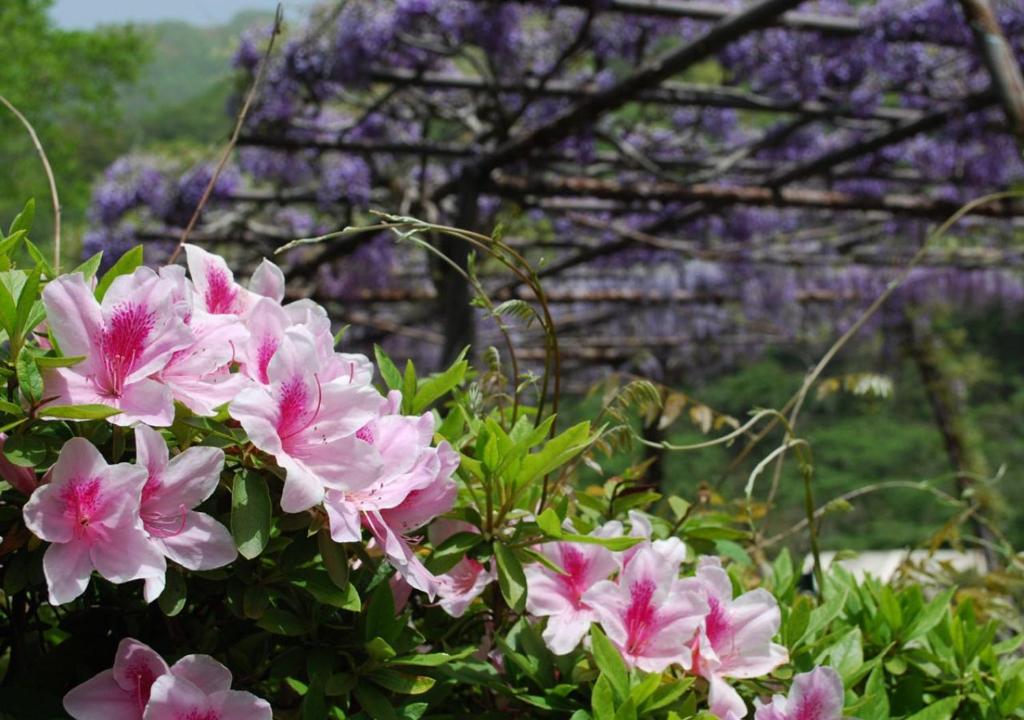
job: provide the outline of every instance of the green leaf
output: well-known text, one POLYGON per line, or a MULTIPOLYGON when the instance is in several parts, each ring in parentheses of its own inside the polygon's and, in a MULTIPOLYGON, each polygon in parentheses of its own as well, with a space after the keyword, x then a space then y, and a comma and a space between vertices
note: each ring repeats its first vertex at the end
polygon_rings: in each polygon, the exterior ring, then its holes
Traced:
POLYGON ((249 560, 260 555, 269 541, 272 508, 267 481, 251 470, 241 470, 234 478, 232 489, 231 518, 230 522, 232 535, 241 555, 249 560))
POLYGON ((888 720, 890 713, 890 706, 885 681, 885 671, 881 665, 877 665, 871 672, 866 683, 863 699, 867 701, 859 711, 860 720, 888 720))
POLYGON ((395 364, 379 345, 374 344, 374 351, 375 359, 379 371, 385 383, 390 390, 397 390, 402 388, 402 377, 400 372, 395 364))
POLYGON ((402 383, 403 407, 403 414, 412 414, 412 404, 416 393, 417 381, 415 368, 411 360, 407 360, 402 383))
POLYGON ((381 663, 385 663, 395 657, 397 654, 393 647, 382 638, 376 637, 366 644, 366 649, 371 658, 375 661, 381 663))
POLYGON ((332 582, 341 590, 346 590, 349 585, 349 566, 346 552, 344 546, 333 541, 327 528, 322 528, 318 533, 318 547, 323 563, 332 582))
MULTIPOLYGON (((458 657, 445 653, 422 653, 392 659, 389 663, 391 665, 403 665, 417 667, 436 667, 444 665, 458 657)), ((468 652, 473 652, 476 648, 469 648, 468 652)))
POLYGON ((26 231, 21 229, 0 240, 0 259, 2 259, 0 266, 4 270, 9 269, 11 265, 10 260, 10 255, 16 251, 18 244, 22 242, 26 235, 26 231))
POLYGON ((816 636, 823 629, 840 613, 846 602, 848 591, 845 590, 841 593, 835 592, 820 606, 811 611, 809 620, 801 641, 811 642, 816 636))
POLYGON ((162 612, 169 617, 173 617, 177 615, 184 609, 187 599, 186 583, 181 573, 169 570, 166 574, 166 585, 158 600, 158 604, 162 612))
POLYGON ((940 623, 947 613, 956 588, 950 588, 934 598, 911 620, 901 638, 905 642, 909 642, 924 635, 940 623))
POLYGON ((536 521, 539 528, 550 538, 561 538, 563 534, 560 519, 554 509, 549 507, 538 516, 536 521))
POLYGON ((23 408, 15 403, 0 399, 0 411, 11 415, 20 416, 24 415, 24 411, 23 408))
POLYGON ((381 638, 390 644, 394 643, 401 635, 404 628, 404 624, 401 618, 397 617, 393 595, 388 582, 381 582, 373 592, 370 597, 364 617, 365 625, 364 639, 369 642, 375 638, 381 638))
POLYGON ((793 588, 796 578, 792 561, 791 556, 788 549, 784 548, 776 558, 772 565, 771 581, 773 591, 777 598, 782 599, 788 597, 790 592, 793 588))
POLYGON ((615 715, 614 692, 611 683, 608 679, 607 675, 601 674, 595 682, 591 696, 591 706, 595 720, 614 720, 615 715))
POLYGON ((364 711, 374 720, 399 720, 399 717, 386 697, 378 690, 368 683, 358 683, 354 690, 355 697, 364 711))
POLYGON ((483 539, 480 533, 470 532, 461 532, 453 535, 443 541, 434 551, 426 563, 428 569, 435 574, 443 574, 456 565, 461 559, 465 557, 467 552, 481 543, 483 539))
POLYGON ((465 354, 465 349, 459 359, 443 372, 432 376, 421 384, 416 391, 412 404, 412 414, 420 414, 435 401, 448 393, 462 382, 468 368, 468 362, 461 359, 465 354))
POLYGON ((516 483, 521 486, 535 481, 551 472, 567 462, 587 447, 590 442, 590 427, 589 422, 582 422, 568 429, 545 444, 541 450, 526 456, 523 461, 521 469, 516 483))
POLYGON ((784 644, 792 649, 796 647, 798 642, 803 636, 808 626, 812 610, 811 600, 803 594, 795 598, 788 610, 788 615, 783 630, 784 644))
POLYGON ((86 404, 82 405, 52 405, 44 407, 40 411, 41 417, 50 418, 76 420, 101 420, 119 414, 121 410, 110 406, 98 404, 86 404))
POLYGON ((332 580, 327 572, 316 568, 305 568, 292 571, 292 584, 309 592, 319 603, 341 609, 357 612, 361 609, 361 601, 355 587, 350 583, 343 589, 338 587, 332 580))
POLYGON ((41 267, 48 278, 56 277, 56 273, 43 253, 33 242, 26 237, 25 242, 26 249, 34 262, 41 267))
POLYGON ((26 326, 32 314, 33 307, 39 300, 40 295, 39 290, 41 275, 41 267, 36 267, 27 277, 19 295, 16 308, 15 334, 20 338, 25 334, 26 330, 33 329, 26 326))
POLYGON ((598 627, 594 626, 591 631, 592 649, 595 662, 602 675, 608 679, 617 699, 622 700, 629 696, 629 677, 627 669, 619 651, 598 627))
POLYGON ((641 673, 642 676, 640 682, 633 685, 630 689, 629 697, 639 709, 653 694, 662 682, 662 673, 641 673))
POLYGON ((9 228, 8 235, 12 235, 20 231, 21 232, 27 234, 30 230, 34 220, 35 212, 35 202, 34 198, 30 198, 26 203, 22 211, 13 220, 9 228))
POLYGON ((666 707, 674 703, 692 686, 695 681, 695 677, 689 676, 681 678, 669 683, 663 683, 657 687, 649 702, 645 704, 644 710, 649 713, 666 707))
POLYGON ((501 592, 510 608, 517 612, 521 612, 525 606, 526 594, 526 581, 524 572, 519 560, 514 553, 499 541, 495 541, 493 546, 498 568, 498 579, 501 592))
POLYGON ((64 367, 71 367, 85 360, 87 356, 51 356, 45 355, 36 357, 36 363, 39 368, 46 369, 64 367))
POLYGON ((854 627, 829 649, 831 664, 848 684, 850 677, 860 668, 864 661, 861 631, 859 627, 854 627))
POLYGON ((632 698, 626 698, 625 702, 619 707, 614 717, 614 720, 637 720, 637 714, 636 705, 632 698))
POLYGON ((20 352, 16 361, 16 371, 19 388, 24 396, 32 403, 36 403, 41 399, 44 387, 43 379, 30 348, 25 348, 20 352))
POLYGON ((331 717, 328 708, 323 686, 311 685, 303 698, 301 706, 302 720, 320 720, 331 717))
POLYGON ((95 293, 97 300, 102 300, 110 286, 116 278, 133 272, 142 265, 143 259, 143 247, 138 245, 125 252, 103 276, 99 281, 95 293))
POLYGON ((13 295, 10 289, 8 279, 14 271, 10 271, 0 273, 0 326, 6 331, 9 336, 13 335, 16 322, 17 314, 16 306, 13 295))
POLYGON ((306 625, 301 619, 291 612, 282 609, 270 607, 263 614, 257 623, 259 627, 274 634, 295 637, 303 635, 308 631, 306 625))
POLYGON ((615 537, 603 537, 591 535, 585 535, 570 533, 563 533, 562 540, 569 542, 592 544, 599 545, 615 552, 624 551, 646 540, 646 538, 625 536, 615 537))
POLYGON ((37 467, 45 464, 52 448, 52 443, 49 437, 34 435, 15 435, 8 437, 3 446, 3 453, 8 460, 16 465, 24 467, 37 467))
POLYGON ((411 695, 417 695, 428 691, 436 683, 433 677, 409 674, 387 669, 380 669, 375 671, 369 676, 372 681, 387 689, 400 694, 411 695))
POLYGON ((100 251, 89 258, 71 271, 71 274, 77 273, 81 273, 87 281, 92 279, 98 271, 102 260, 103 252, 100 251))
POLYGON ((922 710, 906 718, 905 720, 950 720, 962 701, 961 697, 949 697, 932 703, 922 710))
POLYGON ((690 509, 691 503, 681 497, 675 496, 671 496, 666 499, 676 521, 681 520, 686 516, 690 509))

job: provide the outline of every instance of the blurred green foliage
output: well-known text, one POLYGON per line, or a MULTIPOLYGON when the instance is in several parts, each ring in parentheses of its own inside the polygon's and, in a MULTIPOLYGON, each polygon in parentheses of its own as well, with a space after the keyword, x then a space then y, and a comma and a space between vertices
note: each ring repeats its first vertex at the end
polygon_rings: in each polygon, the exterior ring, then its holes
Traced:
MULTIPOLYGON (((124 138, 119 125, 118 89, 134 80, 147 56, 144 43, 135 32, 121 27, 91 31, 69 31, 56 28, 47 14, 52 0, 6 0, 0 4, 0 35, 3 39, 3 59, 0 63, 0 92, 27 117, 40 137, 58 180, 65 224, 71 227, 82 224, 93 177, 124 148, 124 138)), ((0 115, 0 217, 13 217, 30 197, 49 198, 45 176, 36 152, 22 127, 6 109, 0 115)), ((52 216, 47 203, 40 206, 35 235, 41 242, 51 234, 52 216)))
MULTIPOLYGON (((916 367, 907 359, 886 372, 896 386, 890 398, 862 397, 840 392, 819 400, 812 391, 797 432, 813 447, 815 500, 819 507, 844 493, 866 485, 892 481, 927 482, 939 491, 958 495, 951 466, 916 367)), ((1024 450, 1024 322, 995 314, 953 330, 962 319, 936 319, 936 332, 955 336, 952 374, 967 387, 967 420, 979 450, 995 473, 1003 465, 1006 469, 995 488, 1004 500, 996 508, 996 520, 1014 546, 1024 544, 1024 484, 1019 482, 1024 450)), ((825 549, 890 549, 924 544, 957 511, 930 494, 910 488, 890 488, 855 498, 845 510, 828 513, 821 536, 825 549)), ((781 408, 798 389, 807 367, 802 357, 778 353, 718 378, 676 388, 698 401, 743 421, 752 408, 781 408)), ((743 443, 688 452, 668 452, 664 456, 663 491, 695 501, 703 484, 725 498, 741 497, 750 472, 765 452, 758 452, 728 475, 724 473, 743 443)), ((796 464, 789 460, 781 477, 774 508, 763 522, 767 537, 784 530, 803 519, 803 489, 796 464)), ((697 443, 726 433, 726 428, 706 434, 684 415, 666 429, 664 439, 673 444, 697 443)), ((643 457, 643 450, 635 447, 631 456, 622 456, 604 465, 605 476, 620 473, 643 457)), ((570 419, 589 416, 600 403, 596 396, 572 405, 567 414, 570 419)), ((864 371, 875 363, 864 355, 836 368, 835 373, 864 371)), ((770 469, 758 478, 753 498, 764 500, 773 478, 770 469)), ((791 537, 793 550, 806 551, 806 532, 791 537)))

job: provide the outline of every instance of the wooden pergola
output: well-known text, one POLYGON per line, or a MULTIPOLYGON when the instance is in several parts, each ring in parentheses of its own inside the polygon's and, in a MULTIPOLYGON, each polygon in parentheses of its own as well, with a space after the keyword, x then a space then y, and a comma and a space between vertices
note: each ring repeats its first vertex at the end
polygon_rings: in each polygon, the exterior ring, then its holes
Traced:
MULTIPOLYGON (((754 32, 770 27, 848 39, 866 31, 856 18, 795 11, 802 0, 763 0, 736 12, 724 3, 695 0, 573 0, 561 3, 587 12, 579 35, 563 53, 560 64, 585 43, 591 19, 603 14, 696 20, 710 24, 700 36, 646 62, 605 88, 558 79, 559 64, 540 77, 514 83, 469 73, 376 67, 369 70, 370 84, 360 91, 364 117, 408 95, 422 101, 430 92, 495 102, 511 96, 525 104, 543 98, 566 103, 563 110, 544 122, 504 138, 489 127, 478 136, 449 141, 366 140, 350 133, 359 120, 339 129, 300 127, 250 130, 241 136, 240 145, 290 152, 334 152, 368 158, 387 156, 420 163, 458 164, 459 171, 439 184, 406 189, 405 204, 437 213, 450 225, 472 228, 478 225, 481 195, 501 197, 527 208, 535 207, 615 239, 595 243, 567 237, 547 241, 508 239, 523 249, 537 248, 553 254, 538 274, 551 284, 549 294, 554 303, 594 305, 594 318, 605 316, 610 306, 724 303, 730 300, 683 292, 652 294, 639 289, 581 291, 557 286, 556 279, 636 247, 659 249, 686 258, 729 260, 730 249, 705 246, 677 236, 677 228, 724 207, 789 208, 831 216, 852 215, 869 228, 893 216, 940 220, 955 212, 959 203, 926 195, 928 180, 907 169, 863 170, 856 162, 961 118, 1001 106, 1007 127, 1024 148, 1024 80, 987 0, 960 0, 977 42, 963 51, 980 53, 991 78, 989 88, 957 97, 937 98, 925 109, 880 106, 865 112, 847 100, 782 100, 741 88, 681 81, 677 77, 754 32), (557 145, 627 105, 667 108, 714 108, 766 114, 778 120, 751 142, 720 149, 715 157, 694 157, 679 153, 639 155, 617 137, 606 137, 586 168, 557 145), (814 122, 851 134, 850 140, 811 158, 779 165, 756 159, 758 152, 781 145, 814 122), (873 179, 890 188, 880 195, 834 188, 837 181, 873 179), (620 216, 637 211, 657 211, 661 218, 642 229, 617 221, 620 216)), ((442 358, 449 358, 476 338, 470 288, 460 274, 443 268, 430 286, 370 291, 346 299, 345 303, 386 308, 373 339, 395 332, 443 342, 442 358), (432 315, 423 311, 424 305, 437 306, 432 315)), ((905 248, 864 251, 858 238, 825 257, 777 245, 756 251, 757 262, 784 265, 840 264, 847 262, 893 268, 910 257, 905 248)), ((988 247, 926 255, 923 264, 967 268, 1020 268, 1020 252, 988 247)), ((316 201, 316 187, 238 192, 236 202, 251 208, 316 201)), ((297 261, 292 273, 313 277, 321 266, 353 252, 362 238, 345 238, 297 261)), ((1005 200, 976 209, 977 216, 1011 222, 1024 217, 1023 203, 1005 200)), ((530 297, 523 287, 497 276, 486 280, 496 299, 530 297)), ((450 239, 438 239, 438 248, 463 269, 468 263, 469 247, 450 239)), ((275 245, 286 239, 235 225, 230 232, 275 245)), ((616 338, 626 351, 644 344, 643 338, 616 338)), ((395 201, 389 190, 379 190, 381 207, 395 201)), ((600 363, 615 354, 582 352, 600 363)), ((647 347, 672 346, 653 337, 647 347)), ((592 334, 595 326, 571 325, 592 334)), ((929 41, 923 37, 904 38, 900 41, 929 41)))

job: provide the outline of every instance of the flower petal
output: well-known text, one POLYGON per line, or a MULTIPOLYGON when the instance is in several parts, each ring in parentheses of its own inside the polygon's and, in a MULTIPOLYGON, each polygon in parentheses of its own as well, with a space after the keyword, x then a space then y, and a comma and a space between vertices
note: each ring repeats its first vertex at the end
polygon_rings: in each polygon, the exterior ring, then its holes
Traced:
POLYGON ((169 451, 165 440, 159 432, 145 425, 138 425, 135 430, 135 435, 137 464, 146 468, 151 477, 160 476, 166 467, 169 459, 169 451))
POLYGON ((53 605, 60 605, 74 600, 84 592, 88 584, 93 567, 89 549, 84 543, 70 542, 63 544, 53 544, 48 547, 43 557, 43 567, 49 591, 49 602, 53 605))
POLYGON ((137 422, 157 427, 169 427, 173 422, 174 414, 173 397, 169 388, 162 383, 148 378, 126 385, 120 398, 115 402, 109 403, 122 410, 121 414, 108 418, 109 422, 122 426, 129 426, 137 422))
POLYGON ((237 550, 233 539, 227 528, 212 517, 204 513, 191 511, 186 514, 184 525, 180 533, 164 538, 157 538, 153 540, 168 558, 190 570, 210 570, 228 565, 237 558, 237 550))
POLYGON ((102 542, 95 543, 90 549, 89 554, 99 574, 111 582, 117 584, 150 577, 163 577, 166 571, 166 562, 161 552, 149 539, 140 527, 122 527, 109 530, 102 542))
POLYGON ((63 697, 63 708, 75 720, 142 720, 142 710, 133 694, 122 689, 115 680, 113 670, 106 670, 72 689, 63 697))
POLYGON ((60 497, 61 488, 52 484, 47 484, 39 487, 35 490, 23 507, 23 516, 26 526, 34 534, 41 539, 55 543, 66 543, 72 540, 74 533, 73 520, 65 516, 65 506, 60 497))
POLYGON ((206 694, 212 694, 230 689, 232 681, 232 674, 228 668, 210 656, 203 654, 191 654, 180 659, 170 668, 170 672, 177 677, 183 678, 189 681, 206 694))
POLYGON ((283 301, 285 290, 285 277, 280 267, 264 258, 252 275, 248 286, 250 291, 256 294, 273 300, 279 304, 283 301))
POLYGON ((164 470, 159 476, 159 486, 147 500, 143 508, 144 513, 154 513, 161 516, 180 515, 181 508, 192 509, 207 499, 216 489, 224 463, 224 452, 219 448, 203 446, 194 446, 172 458, 164 470))
POLYGON ((86 356, 86 360, 78 366, 83 371, 91 367, 98 348, 98 340, 102 331, 102 317, 99 305, 81 273, 61 276, 48 283, 43 291, 43 301, 47 315, 47 323, 64 354, 70 356, 86 356))
POLYGON ((272 720, 272 709, 268 702, 250 693, 241 691, 227 691, 212 698, 219 712, 218 719, 223 720, 272 720))
POLYGON ((151 690, 150 700, 143 715, 144 720, 179 720, 190 717, 202 717, 212 710, 207 694, 189 680, 169 673, 157 679, 151 690))
POLYGON ((556 655, 564 655, 569 653, 577 647, 589 630, 594 617, 593 611, 576 611, 552 616, 548 619, 547 624, 542 634, 542 638, 549 649, 556 655))
POLYGON ((709 680, 709 710, 721 720, 739 720, 747 715, 747 707, 737 691, 733 688, 720 677, 714 676, 709 680))

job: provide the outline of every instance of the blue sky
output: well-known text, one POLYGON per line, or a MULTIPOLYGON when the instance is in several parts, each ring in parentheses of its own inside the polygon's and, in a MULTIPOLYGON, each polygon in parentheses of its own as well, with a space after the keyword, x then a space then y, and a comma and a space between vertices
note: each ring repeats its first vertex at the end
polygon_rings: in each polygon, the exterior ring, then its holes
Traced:
MULTIPOLYGON (((277 4, 277 0, 56 0, 50 13, 59 26, 71 29, 85 29, 109 23, 142 22, 171 19, 187 21, 199 25, 222 24, 239 11, 248 9, 273 10, 277 4)), ((312 4, 314 0, 282 0, 286 10, 300 9, 312 4)))

